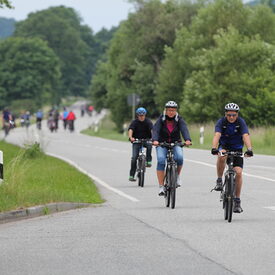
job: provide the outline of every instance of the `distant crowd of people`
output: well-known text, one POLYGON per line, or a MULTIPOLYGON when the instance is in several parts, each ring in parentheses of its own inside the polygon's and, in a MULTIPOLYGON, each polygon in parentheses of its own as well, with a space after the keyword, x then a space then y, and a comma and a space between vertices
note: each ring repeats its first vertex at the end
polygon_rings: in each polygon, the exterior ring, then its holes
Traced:
MULTIPOLYGON (((60 119, 63 123, 64 130, 68 129, 72 133, 75 129, 74 121, 76 120, 76 115, 72 109, 68 109, 64 107, 62 112, 60 113, 57 107, 53 107, 47 114, 45 118, 47 119, 47 125, 48 129, 52 132, 56 132, 59 127, 59 123, 60 119)), ((2 114, 2 126, 5 132, 5 135, 7 135, 11 129, 16 127, 16 117, 9 109, 5 108, 2 114)), ((31 123, 31 115, 30 111, 26 111, 21 113, 20 117, 20 126, 28 128, 31 123)), ((42 130, 42 121, 44 118, 44 114, 42 110, 38 110, 33 116, 34 116, 36 123, 37 129, 42 130)), ((94 106, 85 104, 86 105, 81 105, 80 109, 80 113, 82 117, 87 113, 90 117, 94 110, 94 106)))

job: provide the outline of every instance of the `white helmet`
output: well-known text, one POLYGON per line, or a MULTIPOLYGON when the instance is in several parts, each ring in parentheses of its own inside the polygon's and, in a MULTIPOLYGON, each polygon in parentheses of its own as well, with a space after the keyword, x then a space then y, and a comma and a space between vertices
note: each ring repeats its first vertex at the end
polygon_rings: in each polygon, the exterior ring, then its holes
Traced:
POLYGON ((172 101, 168 101, 165 105, 165 108, 178 108, 178 106, 176 102, 172 101))
POLYGON ((240 109, 238 105, 234 103, 229 103, 225 105, 225 111, 234 111, 238 112, 240 109))

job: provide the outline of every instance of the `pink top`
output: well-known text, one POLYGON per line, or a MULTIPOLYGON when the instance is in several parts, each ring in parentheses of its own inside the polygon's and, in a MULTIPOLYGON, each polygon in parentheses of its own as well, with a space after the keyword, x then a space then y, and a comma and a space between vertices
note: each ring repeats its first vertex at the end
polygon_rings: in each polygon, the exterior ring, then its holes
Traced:
POLYGON ((174 123, 170 123, 166 122, 166 125, 169 132, 170 134, 172 132, 175 126, 174 127, 174 123))

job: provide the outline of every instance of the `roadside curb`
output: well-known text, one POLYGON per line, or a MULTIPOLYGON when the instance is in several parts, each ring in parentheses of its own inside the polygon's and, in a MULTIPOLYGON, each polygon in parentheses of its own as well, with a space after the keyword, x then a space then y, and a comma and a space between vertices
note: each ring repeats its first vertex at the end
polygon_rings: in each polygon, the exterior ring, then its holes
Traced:
POLYGON ((88 203, 76 203, 66 202, 63 202, 59 203, 51 203, 43 205, 36 206, 23 209, 15 210, 7 212, 1 213, 0 214, 0 224, 6 223, 23 219, 36 217, 48 215, 53 213, 65 211, 74 209, 83 208, 91 206, 94 206, 94 204, 88 203))

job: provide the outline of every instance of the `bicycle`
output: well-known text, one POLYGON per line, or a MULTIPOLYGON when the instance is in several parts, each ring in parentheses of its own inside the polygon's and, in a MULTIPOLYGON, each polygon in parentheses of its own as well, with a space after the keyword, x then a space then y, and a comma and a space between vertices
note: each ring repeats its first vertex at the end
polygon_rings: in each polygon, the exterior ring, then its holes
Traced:
POLYGON ((141 145, 139 149, 139 153, 137 161, 137 172, 138 182, 138 186, 143 187, 144 187, 144 181, 146 169, 146 155, 145 150, 146 144, 151 144, 152 142, 151 140, 147 139, 136 139, 133 143, 141 145))
POLYGON ((221 200, 223 203, 224 215, 224 219, 228 221, 230 223, 232 220, 233 208, 233 204, 235 196, 235 185, 236 185, 235 181, 236 173, 233 167, 234 156, 235 157, 243 157, 244 155, 242 152, 230 151, 226 152, 220 152, 221 156, 227 156, 227 169, 224 175, 225 181, 224 179, 223 189, 221 192, 221 200))
POLYGON ((186 145, 180 142, 171 143, 163 142, 158 145, 167 148, 166 164, 165 175, 165 181, 164 185, 165 189, 165 195, 164 193, 165 203, 166 207, 169 207, 171 204, 171 208, 174 209, 175 208, 176 198, 177 178, 178 180, 177 164, 174 158, 173 148, 176 146, 182 147, 186 145))

